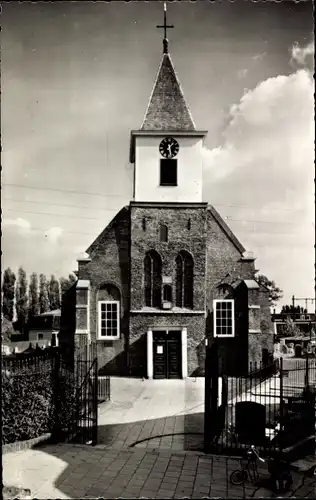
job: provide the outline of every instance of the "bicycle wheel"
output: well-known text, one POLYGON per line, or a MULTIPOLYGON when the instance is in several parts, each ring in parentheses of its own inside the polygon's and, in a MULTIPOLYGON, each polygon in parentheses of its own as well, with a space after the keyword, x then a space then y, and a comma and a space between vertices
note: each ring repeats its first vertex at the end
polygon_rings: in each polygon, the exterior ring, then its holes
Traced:
POLYGON ((236 469, 238 470, 233 471, 230 476, 230 480, 231 484, 236 485, 240 485, 244 483, 247 479, 248 475, 246 470, 240 469, 236 469))

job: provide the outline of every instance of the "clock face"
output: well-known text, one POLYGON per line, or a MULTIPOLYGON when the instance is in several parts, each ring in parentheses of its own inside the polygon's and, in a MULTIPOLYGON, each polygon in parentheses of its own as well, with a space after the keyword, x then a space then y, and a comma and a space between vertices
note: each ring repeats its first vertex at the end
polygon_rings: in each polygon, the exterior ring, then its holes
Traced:
POLYGON ((176 156, 178 154, 179 150, 179 145, 177 141, 174 138, 170 137, 165 137, 161 142, 159 146, 159 150, 162 156, 166 158, 172 158, 176 156))

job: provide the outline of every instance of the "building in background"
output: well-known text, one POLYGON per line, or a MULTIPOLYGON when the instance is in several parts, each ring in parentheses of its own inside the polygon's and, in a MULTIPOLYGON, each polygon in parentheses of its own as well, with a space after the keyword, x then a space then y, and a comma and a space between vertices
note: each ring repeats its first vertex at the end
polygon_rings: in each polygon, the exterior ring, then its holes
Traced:
MULTIPOLYGON (((285 311, 278 313, 273 312, 272 317, 275 339, 285 337, 289 337, 289 325, 291 325, 299 332, 307 337, 309 336, 314 337, 315 335, 316 317, 315 313, 309 313, 304 310, 303 311, 298 308, 297 307, 298 311, 285 311)), ((293 333, 295 335, 295 329, 293 333)))
POLYGON ((58 344, 58 336, 60 328, 60 324, 61 310, 57 309, 32 317, 29 321, 27 326, 28 334, 28 340, 32 342, 45 341, 50 342, 50 345, 57 346, 58 344))

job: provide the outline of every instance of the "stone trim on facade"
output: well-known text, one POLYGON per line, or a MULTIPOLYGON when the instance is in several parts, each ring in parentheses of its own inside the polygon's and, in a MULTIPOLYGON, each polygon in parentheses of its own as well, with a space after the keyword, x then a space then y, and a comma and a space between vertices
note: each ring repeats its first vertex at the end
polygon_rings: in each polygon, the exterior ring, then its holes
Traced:
MULTIPOLYGON (((165 330, 168 331, 176 331, 181 330, 181 345, 182 375, 182 379, 187 378, 188 374, 187 349, 188 349, 187 338, 187 327, 177 327, 173 326, 171 327, 166 327, 165 330)), ((153 376, 153 355, 154 357, 153 348, 153 333, 162 329, 162 327, 153 327, 147 330, 146 340, 147 350, 147 378, 152 380, 153 376)))

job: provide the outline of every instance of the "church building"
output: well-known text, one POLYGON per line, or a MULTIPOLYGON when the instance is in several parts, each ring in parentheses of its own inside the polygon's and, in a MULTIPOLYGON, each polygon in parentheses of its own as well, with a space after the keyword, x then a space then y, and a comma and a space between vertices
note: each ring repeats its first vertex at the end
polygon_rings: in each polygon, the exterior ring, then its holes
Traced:
POLYGON ((59 344, 75 349, 87 343, 96 343, 100 374, 135 376, 154 378, 181 378, 204 375, 205 349, 214 342, 218 343, 220 354, 230 374, 247 373, 251 362, 269 362, 273 351, 273 334, 267 289, 259 287, 255 279, 255 257, 244 248, 212 205, 202 199, 202 155, 203 141, 207 132, 196 127, 179 82, 168 48, 165 19, 164 27, 163 54, 141 128, 130 131, 130 161, 134 166, 133 193, 129 206, 124 206, 86 251, 89 257, 78 260, 77 282, 64 298, 59 344))

